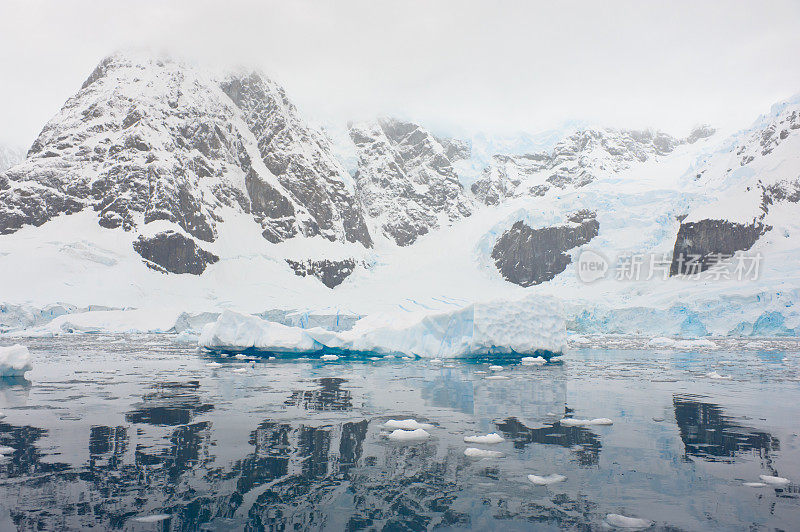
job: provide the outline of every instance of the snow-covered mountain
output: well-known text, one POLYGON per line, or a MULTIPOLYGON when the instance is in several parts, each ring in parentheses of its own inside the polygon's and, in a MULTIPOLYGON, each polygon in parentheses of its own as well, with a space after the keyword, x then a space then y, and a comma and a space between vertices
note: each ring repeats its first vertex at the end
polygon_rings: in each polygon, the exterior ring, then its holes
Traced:
POLYGON ((453 161, 469 158, 469 148, 465 143, 450 139, 437 138, 426 129, 416 124, 385 118, 372 123, 350 124, 350 135, 358 151, 359 159, 356 180, 359 198, 374 227, 402 246, 413 244, 418 237, 471 214, 472 207, 453 167, 453 161))
POLYGON ((148 260, 165 269, 157 258, 165 254, 185 255, 185 260, 198 260, 200 246, 215 241, 226 210, 249 215, 267 241, 277 243, 298 235, 322 236, 331 241, 358 242, 368 247, 372 243, 345 169, 332 157, 326 137, 306 126, 280 87, 256 73, 239 73, 213 77, 194 67, 171 59, 119 54, 104 59, 77 92, 45 127, 32 146, 25 161, 0 175, 0 234, 13 233, 26 224, 39 226, 61 214, 71 214, 90 208, 96 212, 99 225, 107 229, 121 228, 137 237, 137 252, 156 245, 162 249, 150 251, 148 260), (154 220, 160 230, 172 230, 177 236, 149 245, 154 220))
POLYGON ((0 173, 14 165, 19 163, 25 159, 25 153, 23 149, 4 144, 0 144, 0 173))
POLYGON ((434 134, 422 125, 391 119, 349 125, 349 139, 338 138, 335 151, 326 135, 306 123, 279 86, 255 72, 210 73, 177 60, 117 53, 102 62, 80 90, 45 127, 25 160, 0 175, 0 330, 35 325, 45 332, 72 330, 181 330, 198 327, 225 309, 236 309, 294 325, 347 328, 361 315, 380 311, 449 310, 487 299, 517 299, 531 294, 554 295, 564 301, 568 326, 577 333, 607 332, 653 334, 800 334, 800 273, 795 266, 800 248, 797 208, 800 197, 800 97, 780 104, 743 131, 729 138, 704 125, 682 139, 657 132, 575 126, 526 140, 456 139, 434 134), (719 276, 719 269, 757 255, 763 256, 758 275, 743 281, 719 276), (500 148, 468 191, 458 173, 500 148), (585 252, 605 269, 589 281, 578 273, 585 252), (352 154, 358 165, 351 176, 337 153, 352 154), (679 256, 697 256, 699 266, 688 268, 679 256), (529 141, 542 150, 522 154, 529 141), (639 271, 625 270, 637 256, 639 271))
POLYGON ((672 153, 676 146, 687 143, 691 144, 714 133, 713 128, 702 126, 692 131, 687 139, 676 139, 664 132, 590 128, 577 131, 558 142, 551 151, 517 155, 495 154, 490 165, 486 167, 481 178, 471 185, 471 190, 478 200, 488 205, 495 205, 510 197, 525 195, 544 196, 549 190, 580 187, 606 175, 620 172, 629 168, 632 164, 655 160, 672 153))

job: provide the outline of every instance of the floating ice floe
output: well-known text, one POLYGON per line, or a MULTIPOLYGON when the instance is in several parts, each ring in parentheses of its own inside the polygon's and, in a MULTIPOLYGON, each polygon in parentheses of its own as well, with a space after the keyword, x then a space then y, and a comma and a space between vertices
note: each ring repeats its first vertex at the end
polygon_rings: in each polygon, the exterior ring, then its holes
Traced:
POLYGON ((464 452, 465 456, 473 458, 494 458, 503 456, 503 453, 499 451, 487 450, 476 448, 467 448, 464 452))
POLYGON ((434 427, 432 424, 425 423, 421 423, 413 419, 397 420, 391 419, 384 423, 383 427, 394 429, 412 430, 421 429, 430 429, 434 427))
POLYGON ((775 485, 784 486, 790 484, 790 480, 786 478, 782 477, 765 475, 759 475, 759 478, 764 482, 768 484, 775 485))
POLYGON ((762 482, 744 482, 743 485, 747 487, 757 488, 766 487, 767 485, 766 483, 762 482))
POLYGON ((0 446, 0 456, 11 454, 16 451, 15 450, 15 449, 11 447, 7 446, 0 446))
POLYGON ((489 368, 489 370, 494 371, 501 371, 504 369, 503 366, 497 365, 490 365, 489 368))
POLYGON ((204 326, 198 345, 211 350, 248 350, 302 353, 318 351, 326 348, 363 353, 391 354, 440 359, 492 354, 553 355, 564 352, 566 342, 566 329, 564 315, 560 302, 555 298, 531 295, 523 299, 474 303, 458 309, 445 311, 424 311, 371 315, 358 320, 353 328, 345 331, 333 331, 320 328, 305 329, 287 326, 231 311, 222 312, 216 322, 204 326))
POLYGON ((717 371, 714 371, 707 373, 706 376, 712 379, 723 380, 728 380, 732 379, 732 377, 728 375, 723 375, 717 372, 717 371))
POLYGON ((563 426, 578 426, 601 425, 612 425, 613 421, 608 418, 582 419, 572 418, 562 418, 559 423, 563 426))
POLYGON ((198 335, 188 331, 183 331, 175 336, 174 341, 180 343, 193 344, 197 344, 199 337, 198 335))
POLYGON ((508 376, 500 375, 491 375, 484 378, 487 380, 508 380, 509 378, 508 376))
POLYGON ((397 429, 387 435, 387 438, 394 441, 405 442, 410 442, 427 440, 431 435, 426 430, 419 428, 420 429, 410 430, 397 429))
POLYGON ((218 368, 222 366, 222 364, 213 361, 206 364, 206 366, 210 368, 218 368))
POLYGON ((621 515, 619 514, 607 514, 605 519, 608 524, 614 527, 629 529, 639 529, 639 530, 648 528, 652 526, 653 522, 649 520, 621 515))
POLYGON ((29 351, 25 346, 17 344, 12 346, 0 347, 0 377, 17 377, 24 376, 25 372, 30 371, 32 368, 29 351))
POLYGON ((145 523, 153 523, 162 521, 170 518, 171 516, 167 514, 154 514, 156 515, 151 515, 134 518, 134 521, 145 523))
POLYGON ((320 357, 321 360, 326 361, 334 361, 339 360, 340 357, 336 355, 332 354, 325 354, 320 357))
POLYGON ((3 412, 0 412, 0 420, 4 419, 6 416, 7 415, 3 412))
POLYGON ((232 370, 235 373, 246 373, 248 370, 248 368, 237 368, 232 370))
POLYGON ((540 356, 535 357, 524 357, 521 359, 521 363, 527 365, 542 365, 547 363, 546 359, 540 356))
POLYGON ((503 437, 496 433, 491 433, 486 435, 466 436, 464 438, 464 442, 468 443, 485 444, 495 444, 504 442, 505 440, 503 437))
POLYGON ((563 475, 557 474, 552 474, 544 476, 540 476, 531 474, 528 477, 529 481, 536 485, 548 485, 562 482, 566 481, 567 477, 563 475))
POLYGON ((657 337, 652 339, 648 343, 648 347, 657 348, 687 350, 708 349, 714 349, 718 348, 717 344, 709 340, 705 339, 680 340, 664 337, 657 337))

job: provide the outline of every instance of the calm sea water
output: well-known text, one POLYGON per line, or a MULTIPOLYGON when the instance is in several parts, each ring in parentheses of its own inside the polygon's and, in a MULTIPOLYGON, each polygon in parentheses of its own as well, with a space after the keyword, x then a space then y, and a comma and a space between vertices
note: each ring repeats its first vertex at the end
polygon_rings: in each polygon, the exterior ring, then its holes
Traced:
POLYGON ((795 341, 729 342, 720 350, 703 352, 651 351, 626 338, 590 342, 594 349, 574 349, 562 363, 538 367, 507 363, 501 371, 490 371, 488 363, 390 359, 326 362, 315 360, 241 360, 204 355, 168 336, 83 336, 25 341, 36 361, 28 380, 0 382, 0 446, 11 447, 0 461, 0 529, 48 530, 122 529, 135 530, 451 530, 607 529, 606 514, 613 513, 653 520, 653 530, 800 530, 800 355, 795 341), (389 442, 382 426, 387 420, 411 418, 432 424, 430 440, 415 444, 389 442), (464 435, 500 433, 506 441, 495 446, 464 444, 464 435), (613 419, 611 426, 565 426, 558 421, 563 417, 613 419), (747 487, 762 474, 791 478, 789 486, 747 487), (567 481, 546 487, 532 484, 527 475, 565 474, 567 481), (476 459, 463 454, 468 446, 501 451, 501 457, 476 459))

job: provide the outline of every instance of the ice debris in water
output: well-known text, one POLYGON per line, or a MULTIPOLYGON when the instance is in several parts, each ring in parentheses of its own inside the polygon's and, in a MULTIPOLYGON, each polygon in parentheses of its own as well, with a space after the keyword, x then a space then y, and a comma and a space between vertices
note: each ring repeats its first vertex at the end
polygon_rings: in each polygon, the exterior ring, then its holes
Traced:
POLYGON ((489 444, 495 444, 504 442, 505 440, 503 437, 496 433, 491 433, 486 435, 466 436, 464 438, 465 443, 489 444))
POLYGON ((608 418, 582 419, 571 418, 564 418, 560 420, 560 424, 564 426, 578 426, 601 425, 612 425, 613 421, 608 418))
POLYGON ((501 371, 504 369, 503 366, 497 365, 490 365, 489 368, 489 370, 494 371, 501 371))
POLYGON ((233 372, 238 373, 245 373, 247 372, 247 368, 236 368, 238 369, 233 369, 233 372))
POLYGON ((420 429, 410 430, 397 429, 386 436, 393 441, 407 442, 416 441, 422 441, 428 439, 431 435, 423 429, 419 428, 420 429))
POLYGON ((547 363, 547 360, 540 356, 535 357, 524 357, 521 359, 521 363, 527 365, 543 365, 547 363))
POLYGON ((337 332, 317 327, 308 329, 287 326, 265 320, 259 317, 228 311, 223 312, 216 321, 204 326, 199 342, 199 346, 213 350, 242 350, 253 348, 265 351, 307 353, 326 348, 361 352, 441 359, 491 354, 533 354, 541 350, 556 354, 564 351, 566 344, 566 324, 560 300, 540 295, 530 295, 522 299, 478 302, 459 308, 442 311, 425 311, 379 314, 372 314, 358 320, 352 329, 337 332))
POLYGON ((548 485, 552 484, 566 481, 567 477, 563 475, 557 474, 552 474, 544 476, 540 476, 532 474, 528 475, 529 481, 536 485, 548 485))
POLYGON ((167 514, 154 514, 156 515, 151 515, 134 518, 134 521, 146 523, 153 523, 165 520, 170 518, 171 516, 167 514))
POLYGON ((508 380, 509 378, 508 376, 500 375, 492 375, 485 377, 485 379, 490 380, 508 380))
POLYGON ((206 366, 210 368, 218 368, 222 366, 223 365, 219 363, 213 361, 206 364, 206 366))
POLYGON ((606 522, 610 525, 614 527, 629 529, 643 529, 648 528, 653 525, 653 522, 649 520, 638 518, 630 517, 618 514, 606 514, 606 522))
POLYGON ((429 429, 433 428, 433 425, 425 423, 421 423, 413 419, 397 420, 391 419, 384 423, 384 427, 394 429, 414 430, 417 429, 429 429))
POLYGON ((7 377, 24 376, 24 373, 31 370, 32 366, 28 349, 22 345, 18 344, 6 347, 0 347, 0 377, 7 377))
POLYGON ((340 357, 336 355, 332 354, 325 354, 320 357, 321 360, 326 361, 335 361, 339 359, 340 357))
POLYGON ((727 375, 723 375, 717 372, 717 371, 714 371, 707 373, 706 376, 712 379, 723 380, 728 380, 732 378, 731 376, 727 375))
POLYGON ((0 456, 7 455, 12 453, 16 450, 14 448, 6 446, 0 446, 0 456))
POLYGON ((493 458, 500 457, 504 454, 499 451, 487 450, 476 448, 470 448, 465 449, 464 454, 465 456, 473 458, 493 458))
POLYGON ((764 482, 768 484, 774 485, 778 485, 782 486, 787 485, 791 482, 789 479, 783 477, 764 475, 759 475, 759 478, 764 482))
POLYGON ((743 485, 748 487, 757 488, 766 487, 767 485, 766 483, 762 482, 744 482, 743 485))
POLYGON ((442 364, 442 360, 437 358, 435 358, 428 361, 432 364, 442 364))
POLYGON ((6 416, 7 415, 3 412, 0 412, 0 420, 5 418, 6 416))
POLYGON ((683 340, 679 340, 663 337, 657 337, 652 339, 648 342, 648 346, 652 348, 660 348, 686 350, 705 349, 715 349, 719 346, 712 341, 705 339, 683 340))

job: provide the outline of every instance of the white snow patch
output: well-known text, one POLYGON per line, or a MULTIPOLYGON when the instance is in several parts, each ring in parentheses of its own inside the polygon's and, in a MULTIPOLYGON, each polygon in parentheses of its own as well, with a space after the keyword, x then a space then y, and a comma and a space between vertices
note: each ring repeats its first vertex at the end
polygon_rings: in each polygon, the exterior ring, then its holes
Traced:
POLYGON ((505 440, 503 437, 496 433, 491 433, 486 435, 466 436, 464 438, 465 443, 487 444, 495 444, 504 442, 505 440))
POLYGON ((499 451, 487 450, 476 448, 468 448, 464 450, 464 455, 472 458, 494 458, 499 457, 503 455, 503 453, 499 451))
POLYGON ((528 475, 529 481, 536 485, 548 485, 552 484, 566 481, 567 477, 563 475, 557 474, 552 474, 544 476, 540 476, 532 474, 528 475))
POLYGON ((17 344, 6 347, 0 347, 0 377, 24 376, 25 372, 30 371, 32 367, 29 350, 25 346, 17 344))
POLYGON ((162 521, 170 518, 171 516, 167 514, 156 514, 152 515, 134 518, 134 521, 146 523, 152 523, 162 521))
POLYGON ((778 485, 782 486, 787 485, 791 482, 789 479, 783 477, 764 475, 759 475, 759 478, 764 482, 768 484, 774 485, 778 485))
POLYGON ((652 526, 653 522, 649 520, 638 518, 630 517, 618 514, 606 514, 606 522, 613 527, 629 529, 645 529, 652 526))
POLYGON ((392 419, 385 422, 383 426, 387 428, 396 429, 410 430, 423 429, 431 429, 435 426, 425 423, 421 423, 413 419, 397 420, 392 419))
POLYGON ((602 425, 612 425, 613 421, 608 418, 582 419, 569 418, 564 418, 560 420, 560 424, 564 426, 579 426, 602 425))
POLYGON ((393 441, 406 442, 422 441, 429 438, 430 434, 423 429, 419 428, 420 429, 410 430, 397 429, 386 436, 393 441))

